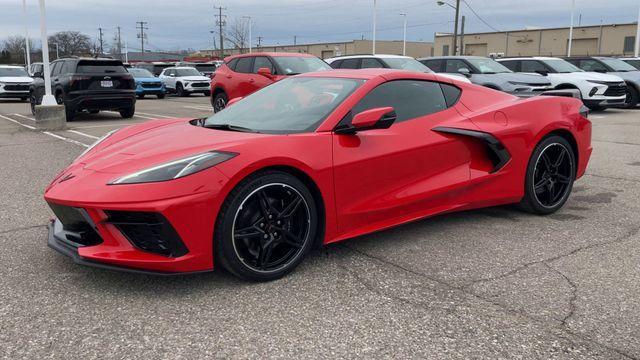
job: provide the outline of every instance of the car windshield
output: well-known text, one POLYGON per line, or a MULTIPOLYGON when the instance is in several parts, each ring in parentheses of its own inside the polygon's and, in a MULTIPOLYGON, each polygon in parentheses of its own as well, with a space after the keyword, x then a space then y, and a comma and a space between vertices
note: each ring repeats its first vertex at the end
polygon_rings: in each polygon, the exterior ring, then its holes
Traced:
POLYGON ((640 59, 626 59, 628 60, 623 60, 627 63, 640 70, 640 59))
POLYGON ((27 77, 29 76, 27 72, 22 68, 0 68, 0 77, 27 77))
POLYGON ((134 77, 135 78, 153 78, 154 76, 152 73, 145 69, 139 68, 129 68, 128 70, 134 77))
POLYGON ((92 60, 88 61, 79 61, 77 67, 77 73, 89 73, 93 74, 112 73, 127 73, 127 70, 121 62, 113 61, 101 61, 92 60))
POLYGON ((205 127, 216 127, 226 126, 246 129, 251 131, 276 134, 310 132, 315 130, 329 114, 362 84, 365 80, 337 78, 291 77, 264 88, 233 105, 228 107, 208 118, 204 123, 205 127))
POLYGON ((467 61, 477 69, 480 73, 485 74, 508 73, 512 72, 508 68, 492 59, 487 58, 485 59, 480 59, 468 58, 467 61))
POLYGON ((606 58, 602 58, 604 59, 600 59, 603 63, 610 67, 613 71, 620 72, 637 71, 637 69, 623 61, 618 59, 606 58))
POLYGON ((211 72, 215 71, 216 68, 215 65, 211 64, 198 64, 194 66, 196 69, 203 72, 207 71, 211 72))
POLYGON ((411 58, 384 58, 384 60, 391 68, 395 69, 412 71, 423 72, 432 72, 428 67, 416 60, 411 58))
POLYGON ((332 70, 330 66, 321 59, 314 57, 290 56, 276 56, 272 58, 284 72, 284 75, 294 75, 304 73, 317 71, 332 70))
POLYGON ((201 73, 197 70, 194 68, 183 68, 181 69, 176 69, 176 76, 180 77, 191 76, 201 76, 201 73))
POLYGON ((555 71, 559 73, 584 72, 583 71, 583 70, 568 62, 564 60, 560 59, 555 59, 551 60, 545 60, 544 63, 555 71))

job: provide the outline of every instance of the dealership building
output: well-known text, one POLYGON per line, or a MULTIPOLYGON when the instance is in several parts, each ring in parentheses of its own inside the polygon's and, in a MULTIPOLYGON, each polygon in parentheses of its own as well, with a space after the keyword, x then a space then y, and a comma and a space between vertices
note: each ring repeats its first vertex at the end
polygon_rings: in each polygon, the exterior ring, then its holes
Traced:
MULTIPOLYGON (((271 45, 254 47, 253 51, 270 52, 285 52, 306 53, 311 54, 324 59, 336 56, 352 55, 357 54, 371 54, 373 49, 372 40, 352 40, 354 41, 319 43, 300 44, 292 45, 271 45)), ((433 56, 433 42, 421 42, 407 41, 406 46, 406 55, 414 57, 433 56)), ((382 41, 378 40, 376 43, 376 53, 402 55, 403 49, 403 41, 382 41)), ((200 50, 199 54, 207 56, 219 56, 220 50, 200 50)), ((240 49, 225 49, 225 55, 240 54, 240 49)), ((248 52, 247 49, 242 49, 244 53, 248 52)))
MULTIPOLYGON (((474 33, 465 34, 459 38, 463 55, 488 56, 563 56, 567 54, 569 39, 569 27, 562 28, 532 29, 498 32, 474 33)), ((572 42, 572 55, 591 55, 624 56, 633 55, 634 51, 635 37, 637 27, 636 23, 626 23, 622 24, 608 24, 574 27, 572 42)), ((436 33, 434 39, 434 52, 436 56, 452 55, 453 38, 451 34, 436 33)))

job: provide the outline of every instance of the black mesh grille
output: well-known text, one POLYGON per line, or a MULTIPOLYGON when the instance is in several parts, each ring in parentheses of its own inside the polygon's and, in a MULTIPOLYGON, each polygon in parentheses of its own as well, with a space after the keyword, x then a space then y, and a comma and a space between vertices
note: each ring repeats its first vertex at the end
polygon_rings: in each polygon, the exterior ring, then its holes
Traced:
POLYGON ((194 83, 193 82, 192 87, 207 87, 210 85, 207 83, 194 83))
POLYGON ((90 246, 99 244, 103 241, 99 234, 96 231, 88 215, 81 209, 57 204, 49 203, 50 207, 63 226, 64 234, 59 234, 73 243, 84 246, 90 246))
POLYGON ((10 85, 5 85, 5 90, 10 91, 28 91, 29 89, 29 85, 15 84, 8 84, 10 85))
POLYGON ((140 85, 144 88, 156 88, 161 87, 161 83, 143 83, 140 85))
POLYGON ((610 85, 607 89, 604 94, 606 96, 622 96, 626 94, 626 85, 622 86, 623 85, 610 85))
POLYGON ((133 245, 142 250, 166 256, 174 257, 178 257, 187 253, 188 251, 175 230, 162 214, 151 212, 108 211, 105 211, 109 218, 108 221, 116 226, 122 233, 133 245))

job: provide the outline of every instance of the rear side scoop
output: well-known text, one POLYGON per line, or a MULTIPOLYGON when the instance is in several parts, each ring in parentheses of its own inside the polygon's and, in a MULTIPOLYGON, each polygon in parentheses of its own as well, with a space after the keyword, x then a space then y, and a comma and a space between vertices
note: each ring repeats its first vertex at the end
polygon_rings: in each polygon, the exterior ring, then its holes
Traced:
POLYGON ((448 127, 436 127, 431 130, 438 132, 456 135, 472 137, 481 140, 486 144, 489 156, 494 166, 492 170, 488 173, 495 173, 505 166, 511 158, 511 155, 502 143, 492 135, 484 132, 471 130, 448 127))

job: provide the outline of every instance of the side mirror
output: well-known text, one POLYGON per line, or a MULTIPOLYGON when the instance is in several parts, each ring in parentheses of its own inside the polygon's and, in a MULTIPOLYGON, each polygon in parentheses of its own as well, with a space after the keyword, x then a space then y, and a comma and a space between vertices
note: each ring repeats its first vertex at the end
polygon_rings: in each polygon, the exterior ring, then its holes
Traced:
POLYGON ((234 98, 228 101, 228 104, 227 102, 226 107, 228 107, 238 102, 244 98, 242 97, 238 97, 234 98))
POLYGON ((270 69, 265 67, 261 68, 259 68, 257 73, 260 75, 261 75, 270 79, 273 79, 273 75, 270 69))
POLYGON ((43 72, 35 72, 33 75, 34 78, 42 78, 44 77, 43 72))
POLYGON ((380 107, 363 111, 353 116, 352 120, 350 125, 343 125, 335 129, 335 133, 338 134, 352 135, 360 131, 379 129, 387 129, 396 121, 397 116, 393 107, 380 107))
POLYGON ((546 70, 536 70, 535 72, 543 76, 548 76, 549 72, 546 70))
POLYGON ((461 68, 456 71, 460 74, 465 75, 463 76, 469 77, 471 75, 471 71, 467 68, 461 68))

